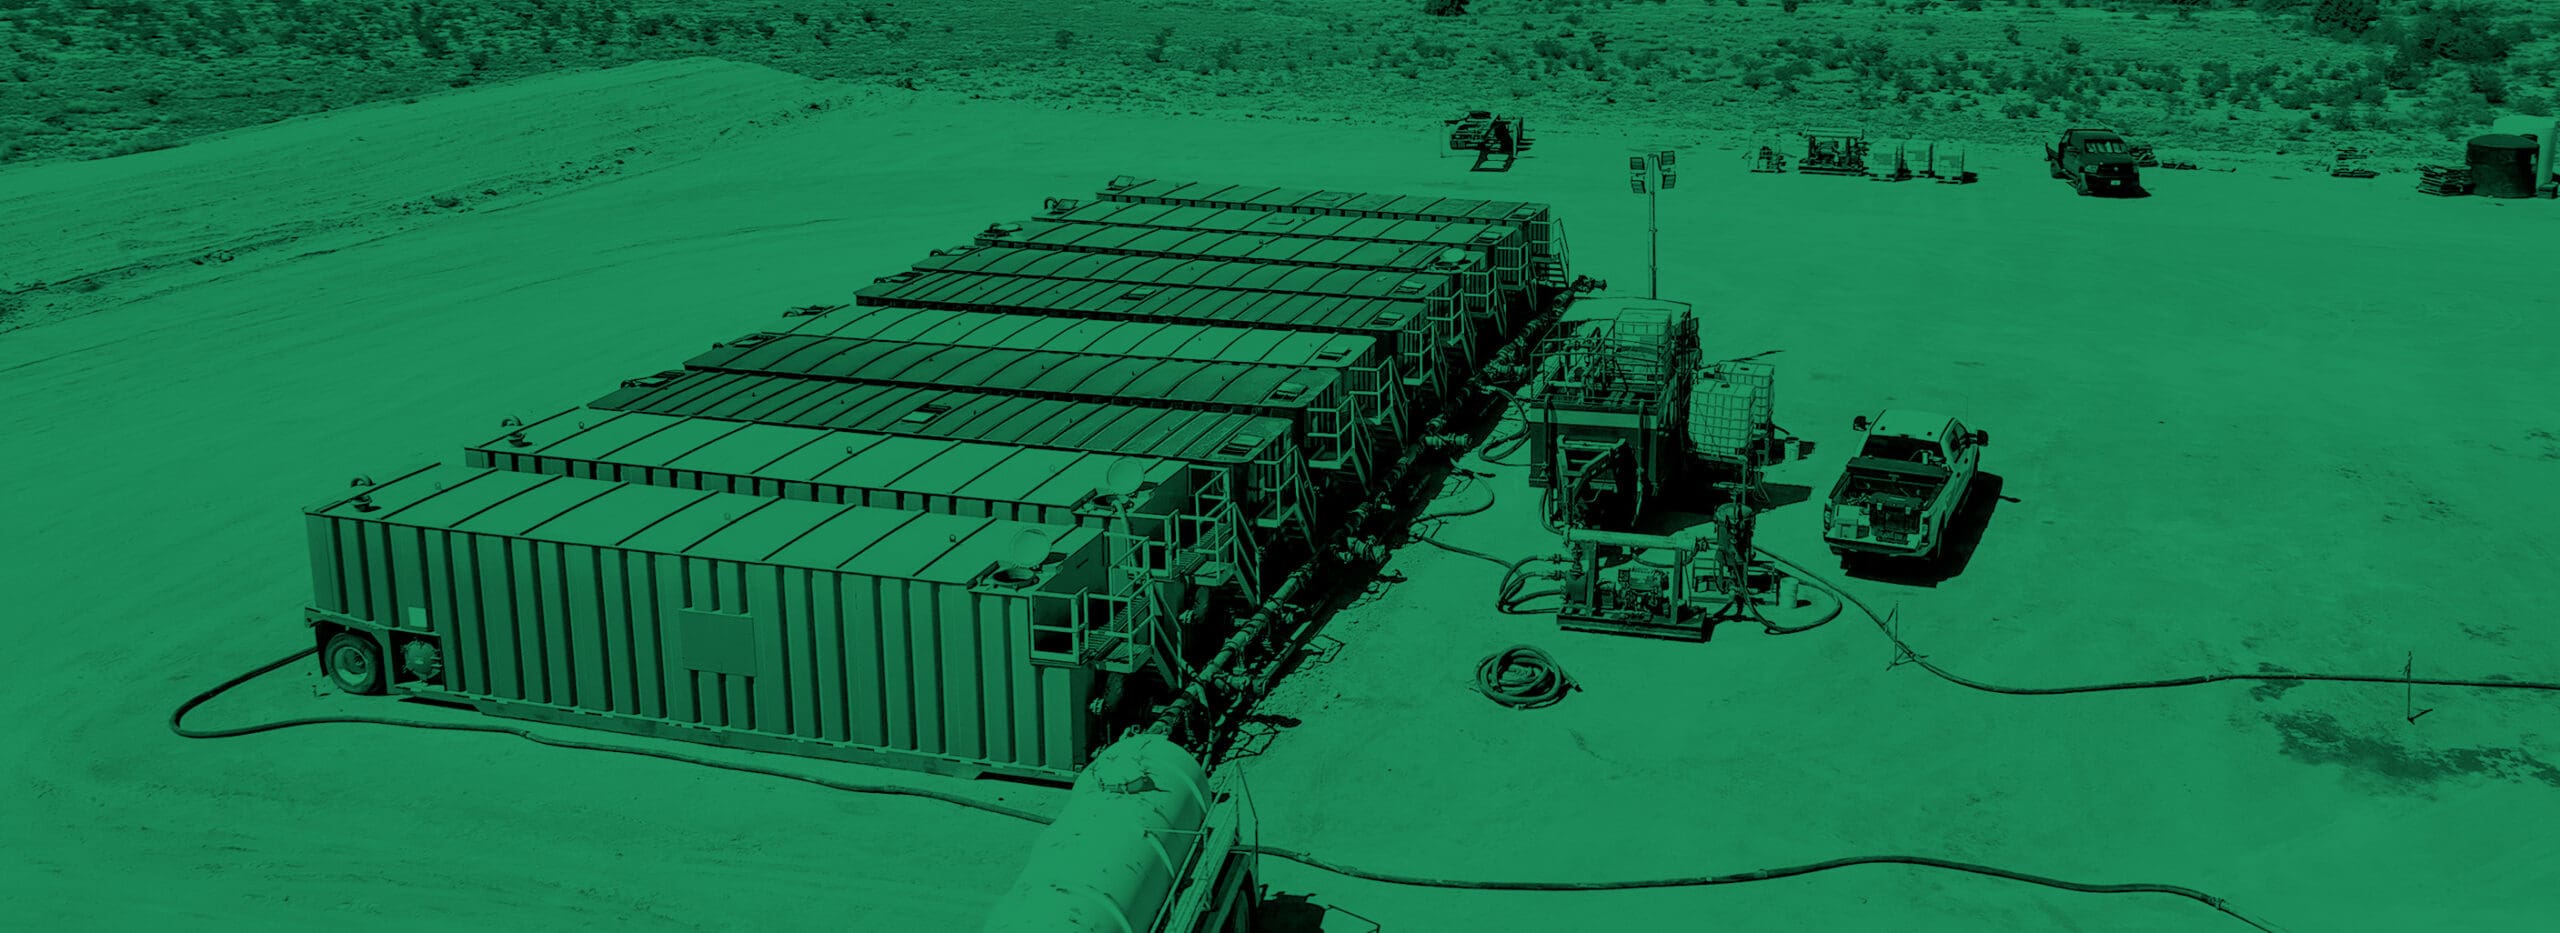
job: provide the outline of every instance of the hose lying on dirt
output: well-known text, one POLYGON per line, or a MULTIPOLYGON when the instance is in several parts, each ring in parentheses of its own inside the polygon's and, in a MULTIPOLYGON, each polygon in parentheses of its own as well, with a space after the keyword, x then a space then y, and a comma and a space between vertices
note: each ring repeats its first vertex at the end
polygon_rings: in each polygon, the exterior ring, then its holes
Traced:
POLYGON ((1534 709, 1552 705, 1579 686, 1552 658, 1540 649, 1526 645, 1516 645, 1483 659, 1476 670, 1476 690, 1498 703, 1516 709, 1534 709))
POLYGON ((186 700, 171 713, 167 723, 172 732, 184 738, 205 739, 245 736, 307 725, 340 724, 373 725, 433 730, 503 734, 554 747, 631 755, 792 780, 840 791, 926 798, 1045 825, 1051 818, 1036 813, 932 789, 880 784, 850 783, 745 764, 723 762, 690 755, 548 737, 527 730, 490 724, 443 723, 357 716, 304 717, 229 728, 197 729, 186 726, 183 719, 193 710, 244 683, 317 653, 317 647, 301 650, 231 678, 186 700))

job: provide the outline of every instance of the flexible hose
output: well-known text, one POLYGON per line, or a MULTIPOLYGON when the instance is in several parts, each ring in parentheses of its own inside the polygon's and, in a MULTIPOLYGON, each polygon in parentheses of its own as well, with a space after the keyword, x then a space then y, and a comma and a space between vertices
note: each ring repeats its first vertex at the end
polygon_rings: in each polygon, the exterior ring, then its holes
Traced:
POLYGON ((2106 894, 2152 893, 2170 895, 2196 901, 2268 933, 2277 933, 2274 927, 2236 911, 2223 899, 2201 891, 2180 886, 2148 883, 2096 884, 2069 881, 1978 864, 1920 856, 1896 855, 1856 856, 1800 865, 1732 874, 1647 880, 1583 882, 1451 880, 1379 873, 1337 864, 1298 851, 1266 846, 1243 847, 1259 855, 1280 858, 1339 875, 1388 884, 1451 889, 1560 892, 1571 891, 1608 891, 1724 885, 1795 877, 1859 865, 1896 864, 1952 870, 2081 893, 2106 894))
POLYGON ((1476 670, 1476 690, 1498 703, 1514 709, 1534 709, 1552 705, 1579 686, 1552 658, 1540 649, 1526 645, 1516 645, 1483 659, 1476 670))
MULTIPOLYGON (((1863 856, 1729 875, 1623 881, 1569 882, 1452 880, 1381 872, 1345 865, 1287 848, 1253 845, 1239 847, 1240 851, 1287 860, 1338 875, 1387 884, 1452 889, 1551 892, 1598 891, 1725 885, 1797 876, 1862 864, 1902 864, 1966 872, 2084 893, 2163 893, 2195 900, 2269 933, 2280 931, 2237 912, 2220 898, 2182 887, 2147 884, 2098 885, 2064 881, 1982 865, 1916 856, 1863 856)), ((1042 814, 928 789, 842 782, 749 765, 722 762, 679 753, 651 751, 544 737, 521 729, 489 725, 437 723, 355 716, 306 717, 221 729, 192 729, 183 723, 188 713, 242 684, 317 653, 315 648, 305 648, 233 677, 184 701, 167 720, 172 733, 191 739, 237 737, 308 725, 355 724, 509 735, 552 747, 625 754, 785 779, 841 791, 931 799, 1043 826, 1055 820, 1042 814)))
POLYGON ((1051 822, 1048 816, 928 788, 844 782, 746 764, 729 763, 683 754, 547 737, 521 729, 487 724, 443 723, 356 716, 305 717, 220 729, 193 729, 184 724, 185 717, 197 707, 242 684, 317 653, 317 647, 305 648, 229 679, 188 699, 172 712, 167 722, 172 733, 195 740, 244 736, 303 726, 329 724, 375 725, 445 731, 505 734, 553 747, 631 755, 780 778, 848 792, 919 797, 1037 823, 1051 822))
POLYGON ((1895 647, 1902 662, 1914 664, 1942 679, 1967 688, 1997 694, 2023 696, 2045 696, 2190 686, 2221 682, 2274 681, 2405 684, 2560 691, 2560 683, 2511 680, 2483 680, 2400 677, 2385 675, 2274 672, 2205 674, 2173 678, 2052 687, 2013 687, 1975 680, 1947 670, 1923 658, 1886 626, 1884 617, 1856 597, 1796 563, 1763 548, 1754 547, 1755 552, 1795 572, 1800 579, 1810 582, 1860 610, 1895 647))

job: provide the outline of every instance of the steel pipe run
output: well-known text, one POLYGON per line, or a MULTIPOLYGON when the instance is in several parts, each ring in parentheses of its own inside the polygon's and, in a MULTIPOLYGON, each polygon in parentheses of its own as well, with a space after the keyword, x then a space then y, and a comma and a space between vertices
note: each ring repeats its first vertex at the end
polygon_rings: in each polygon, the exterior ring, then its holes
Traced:
MULTIPOLYGON (((1247 696, 1265 690, 1272 675, 1290 657, 1296 646, 1280 652, 1261 670, 1248 673, 1228 671, 1247 648, 1260 640, 1273 624, 1289 613, 1287 601, 1310 583, 1326 565, 1324 556, 1335 548, 1318 548, 1318 556, 1286 577, 1258 609, 1200 670, 1200 674, 1183 694, 1157 713, 1156 720, 1143 731, 1155 734, 1169 734, 1187 714, 1211 706, 1210 686, 1247 696)), ((1336 541, 1356 540, 1363 525, 1385 508, 1385 500, 1405 484, 1431 447, 1418 444, 1400 455, 1380 493, 1354 508, 1337 528, 1336 541)), ((1436 418, 1427 430, 1438 431, 1445 427, 1447 415, 1436 418)))

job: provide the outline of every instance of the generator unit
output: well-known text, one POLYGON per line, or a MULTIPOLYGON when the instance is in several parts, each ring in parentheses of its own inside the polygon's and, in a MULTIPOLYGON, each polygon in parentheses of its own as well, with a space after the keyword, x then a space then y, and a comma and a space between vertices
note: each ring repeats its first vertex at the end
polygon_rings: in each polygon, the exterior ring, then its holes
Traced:
POLYGON ((1696 319, 1688 303, 1652 299, 1596 297, 1575 302, 1536 351, 1533 381, 1519 394, 1530 456, 1530 484, 1546 493, 1546 518, 1553 524, 1600 528, 1630 521, 1679 474, 1686 459, 1682 443, 1699 353, 1696 319))

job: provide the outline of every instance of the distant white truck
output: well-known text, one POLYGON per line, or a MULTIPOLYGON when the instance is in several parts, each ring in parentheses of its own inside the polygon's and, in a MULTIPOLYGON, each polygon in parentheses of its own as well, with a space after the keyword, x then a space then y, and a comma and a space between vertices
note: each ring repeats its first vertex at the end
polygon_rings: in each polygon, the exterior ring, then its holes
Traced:
POLYGON ((1874 419, 1858 416, 1851 425, 1868 436, 1833 489, 1824 511, 1824 538, 1836 555, 1868 554, 1895 557, 1934 558, 1942 551, 1947 531, 1966 498, 1979 467, 1980 449, 1988 444, 1987 431, 1970 430, 1950 416, 1918 410, 1898 409, 1881 411, 1874 419))

